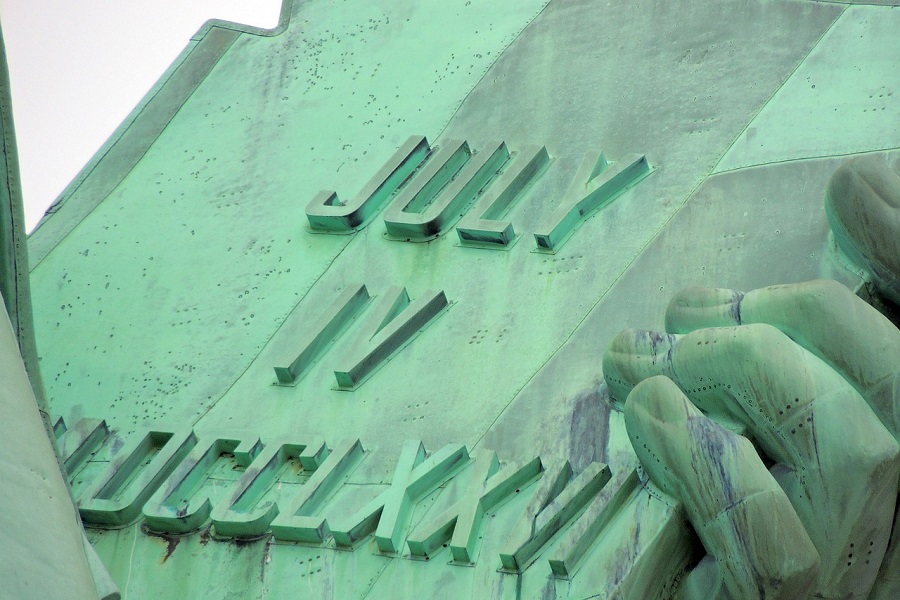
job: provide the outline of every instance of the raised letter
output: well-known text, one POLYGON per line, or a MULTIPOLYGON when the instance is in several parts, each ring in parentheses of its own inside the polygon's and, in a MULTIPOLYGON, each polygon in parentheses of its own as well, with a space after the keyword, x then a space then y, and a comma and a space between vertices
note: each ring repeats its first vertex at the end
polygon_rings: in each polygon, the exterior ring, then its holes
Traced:
POLYGON ((540 550, 557 533, 600 491, 610 478, 611 474, 607 465, 595 462, 590 464, 587 468, 548 504, 546 496, 538 495, 544 490, 539 490, 534 499, 507 542, 507 549, 500 554, 502 569, 519 573, 531 564, 540 550))
POLYGON ((390 488, 369 502, 340 525, 332 527, 332 534, 338 546, 351 546, 356 542, 374 531, 377 545, 381 551, 395 553, 401 546, 403 532, 415 503, 424 496, 432 492, 458 472, 461 466, 468 458, 466 447, 459 445, 448 445, 425 460, 425 450, 421 442, 407 442, 402 449, 390 488))
POLYGON ((294 497, 272 522, 271 527, 276 539, 314 543, 321 543, 327 534, 328 528, 325 518, 313 516, 323 502, 361 460, 364 454, 362 446, 358 439, 342 442, 313 473, 311 477, 303 484, 301 493, 294 497))
POLYGON ((153 530, 174 533, 184 533, 199 528, 209 517, 212 506, 211 501, 207 495, 192 503, 192 498, 206 480, 216 461, 225 453, 233 453, 237 463, 247 467, 259 449, 259 436, 252 432, 243 430, 233 430, 201 436, 202 442, 197 445, 144 506, 143 511, 147 526, 153 530))
POLYGON ((291 363, 288 367, 274 367, 278 383, 284 385, 294 385, 356 316, 370 298, 365 285, 349 287, 328 310, 323 313, 315 323, 325 323, 317 332, 309 334, 304 342, 302 351, 291 363))
POLYGON ((93 451, 101 445, 108 435, 109 431, 105 420, 82 418, 70 429, 66 429, 58 439, 58 445, 60 457, 69 476, 73 475, 77 467, 81 465, 93 451))
POLYGON ((383 298, 376 306, 356 342, 347 352, 335 373, 338 386, 344 389, 354 389, 392 354, 441 312, 449 304, 445 295, 441 290, 427 292, 411 304, 406 288, 392 287, 386 293, 383 298))
POLYGON ((574 575, 588 551, 617 512, 634 496, 640 485, 636 470, 632 469, 618 475, 615 484, 608 484, 595 498, 560 543, 555 557, 549 559, 552 572, 559 577, 569 578, 574 575))
POLYGON ((84 522, 103 525, 124 526, 135 520, 141 513, 141 508, 163 480, 196 444, 196 437, 190 429, 182 429, 175 433, 153 430, 136 439, 121 452, 112 457, 107 468, 98 480, 85 491, 78 507, 84 522), (152 456, 149 464, 139 475, 134 475, 144 462, 152 456))
POLYGON ((427 557, 449 541, 454 562, 469 564, 476 559, 478 533, 484 516, 502 502, 540 474, 542 470, 541 460, 537 457, 524 465, 509 465, 498 473, 499 462, 494 451, 481 450, 477 455, 464 496, 438 516, 417 527, 406 543, 414 556, 427 557))
POLYGON ((545 147, 530 146, 515 154, 511 165, 485 193, 470 212, 460 222, 456 229, 461 242, 482 245, 504 246, 510 244, 516 236, 512 223, 498 220, 551 160, 545 147))
POLYGON ((213 509, 210 516, 218 535, 234 537, 254 537, 264 534, 279 511, 277 504, 272 500, 257 508, 257 504, 269 486, 290 459, 296 458, 305 470, 311 471, 317 468, 329 451, 323 441, 319 440, 309 444, 298 444, 280 441, 275 441, 266 445, 253 461, 237 483, 233 492, 213 509))
POLYGON ((628 187, 648 174, 651 170, 644 155, 630 154, 609 167, 602 152, 591 152, 585 157, 562 203, 537 231, 534 235, 539 248, 549 250, 557 250, 562 243, 586 217, 614 198, 628 187))
POLYGON ((312 231, 339 233, 348 233, 365 226, 368 222, 381 208, 387 200, 407 179, 425 159, 429 151, 428 141, 423 136, 413 136, 406 141, 351 202, 345 203, 341 202, 334 191, 322 191, 307 205, 306 214, 312 231))
POLYGON ((491 143, 479 153, 473 155, 460 170, 461 159, 469 156, 468 148, 464 142, 451 141, 447 143, 412 182, 398 196, 388 210, 384 218, 387 234, 394 238, 410 241, 423 241, 440 235, 462 214, 479 192, 508 159, 509 153, 503 141, 491 143))

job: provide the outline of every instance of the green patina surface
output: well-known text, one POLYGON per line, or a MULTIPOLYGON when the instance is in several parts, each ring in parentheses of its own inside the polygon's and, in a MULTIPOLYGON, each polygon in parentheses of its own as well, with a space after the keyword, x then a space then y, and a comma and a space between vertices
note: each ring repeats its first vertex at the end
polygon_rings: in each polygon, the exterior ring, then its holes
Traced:
POLYGON ((4 416, 0 428, 0 527, 3 534, 3 553, 0 577, 4 582, 4 593, 10 597, 36 598, 52 594, 61 597, 88 598, 107 581, 95 581, 92 573, 99 562, 81 530, 78 514, 61 471, 38 366, 31 312, 27 254, 8 72, 2 37, 0 33, 0 186, 0 326, 0 410, 4 416))
MULTIPOLYGON (((422 440, 429 452, 462 443, 473 458, 484 448, 496 451, 503 464, 541 458, 547 471, 488 513, 472 566, 452 565, 450 548, 415 561, 405 543, 397 555, 383 553, 378 531, 348 550, 334 544, 298 545, 267 537, 239 542, 215 539, 207 520, 196 533, 146 535, 138 522, 116 530, 90 528, 87 535, 125 597, 283 598, 306 592, 311 597, 652 597, 665 594, 697 549, 686 544, 683 553, 666 552, 686 531, 674 507, 637 486, 612 496, 637 463, 620 413, 602 389, 600 358, 615 333, 628 326, 660 329, 671 294, 690 284, 745 289, 830 276, 854 288, 861 280, 834 260, 822 203, 827 180, 848 153, 872 152, 900 172, 900 74, 895 65, 900 9, 798 1, 637 4, 632 2, 492 2, 463 0, 438 3, 296 2, 285 6, 283 26, 273 36, 216 25, 199 33, 184 55, 30 238, 35 327, 51 410, 71 427, 82 417, 105 419, 114 434, 72 478, 76 497, 86 493, 124 446, 153 426, 164 432, 191 426, 199 436, 243 427, 267 442, 360 439, 366 454, 346 472, 317 512, 335 527, 390 487, 406 440, 422 440), (433 146, 464 139, 476 153, 501 140, 515 156, 529 146, 546 147, 551 160, 503 216, 520 236, 502 249, 469 248, 451 228, 425 244, 388 239, 381 210, 365 228, 346 236, 311 233, 304 210, 322 189, 350 200, 411 135, 424 135, 433 146), (560 460, 581 472, 608 462, 615 484, 582 507, 584 516, 565 525, 519 574, 499 574, 500 556, 529 529, 520 519, 560 460), (534 237, 562 202, 586 154, 601 150, 612 163, 637 152, 653 170, 579 223, 552 253, 538 250, 534 237), (450 305, 410 331, 366 379, 348 392, 334 373, 367 344, 360 336, 393 286, 406 287, 412 304, 441 289, 450 305), (372 298, 294 385, 276 385, 275 370, 296 360, 340 295, 364 284, 372 298)), ((466 494, 467 479, 480 463, 472 458, 427 489, 400 514, 402 542, 466 494)), ((179 493, 224 502, 247 466, 226 454, 179 493)), ((261 498, 284 506, 305 487, 310 471, 291 461, 261 498)))

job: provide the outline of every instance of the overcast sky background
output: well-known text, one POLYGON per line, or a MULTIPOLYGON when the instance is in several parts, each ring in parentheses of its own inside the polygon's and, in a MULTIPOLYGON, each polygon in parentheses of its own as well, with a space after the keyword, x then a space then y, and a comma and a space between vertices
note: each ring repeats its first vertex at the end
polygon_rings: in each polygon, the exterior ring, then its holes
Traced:
POLYGON ((211 17, 268 28, 276 26, 282 0, 8 0, 0 0, 0 15, 10 72, 14 115, 28 232, 32 230, 46 210, 181 52, 193 34, 211 17))

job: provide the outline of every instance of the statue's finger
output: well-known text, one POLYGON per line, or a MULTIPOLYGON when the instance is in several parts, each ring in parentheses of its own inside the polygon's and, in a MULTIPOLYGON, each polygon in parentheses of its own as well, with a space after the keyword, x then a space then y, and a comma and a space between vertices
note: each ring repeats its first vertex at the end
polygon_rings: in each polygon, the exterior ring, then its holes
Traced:
POLYGON ((676 341, 676 336, 668 334, 642 330, 628 329, 619 332, 611 341, 602 358, 602 368, 605 380, 612 396, 623 403, 634 386, 642 380, 658 375, 670 376, 671 358, 670 353, 676 341))
POLYGON ((853 262, 867 270, 879 291, 895 303, 900 304, 900 177, 889 169, 882 161, 869 155, 847 161, 838 168, 832 176, 827 187, 825 203, 826 214, 837 244, 853 262))
POLYGON ((723 583, 733 597, 747 599, 757 598, 792 599, 805 597, 816 580, 819 556, 807 533, 784 492, 767 470, 749 441, 713 422, 692 405, 675 384, 666 377, 659 376, 642 381, 629 394, 625 407, 625 424, 634 447, 652 482, 683 503, 690 520, 709 554, 714 557, 723 583))
POLYGON ((684 333, 706 327, 760 323, 773 325, 799 344, 823 360, 848 380, 862 395, 895 438, 900 440, 900 395, 895 395, 895 389, 900 391, 900 331, 886 318, 842 285, 829 279, 801 283, 773 286, 744 293, 726 289, 688 288, 675 295, 668 306, 665 325, 671 333, 684 333))
POLYGON ((679 337, 642 332, 624 332, 615 338, 603 360, 604 370, 616 380, 608 385, 615 394, 636 385, 640 377, 659 373, 669 375, 695 405, 708 414, 742 422, 768 457, 782 465, 776 475, 822 558, 822 572, 815 591, 831 598, 870 590, 887 545, 900 471, 897 443, 856 390, 830 367, 775 328, 764 323, 735 327, 705 328, 679 337), (854 559, 862 545, 873 552, 864 559, 854 559))
POLYGON ((880 570, 869 598, 871 600, 895 600, 900 597, 900 509, 895 514, 891 536, 886 553, 882 561, 880 570))

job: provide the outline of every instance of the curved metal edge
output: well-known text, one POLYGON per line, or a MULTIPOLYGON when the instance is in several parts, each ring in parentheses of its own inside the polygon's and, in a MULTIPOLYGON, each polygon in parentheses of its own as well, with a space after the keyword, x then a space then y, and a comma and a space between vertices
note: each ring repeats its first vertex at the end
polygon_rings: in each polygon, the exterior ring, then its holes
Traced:
POLYGON ((190 39, 186 47, 121 124, 48 209, 27 240, 32 272, 54 248, 113 191, 138 163, 188 99, 201 84, 235 41, 242 35, 277 37, 287 30, 295 9, 300 6, 301 0, 283 0, 276 28, 268 29, 217 19, 207 20, 190 39))

